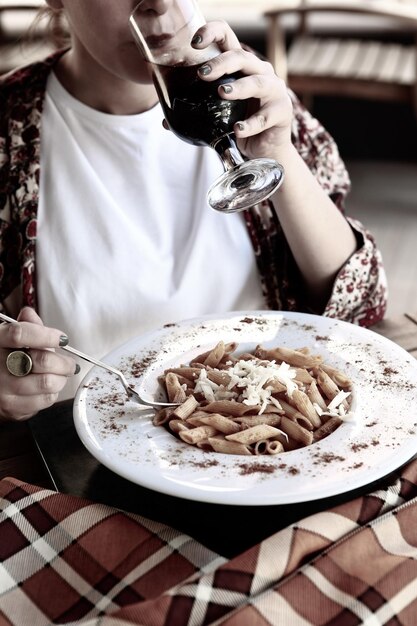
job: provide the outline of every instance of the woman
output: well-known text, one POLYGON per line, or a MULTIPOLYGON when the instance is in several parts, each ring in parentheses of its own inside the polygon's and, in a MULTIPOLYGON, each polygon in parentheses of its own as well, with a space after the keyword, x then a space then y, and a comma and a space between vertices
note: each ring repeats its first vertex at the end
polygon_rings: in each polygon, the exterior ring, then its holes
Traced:
MULTIPOLYGON (((79 381, 74 362, 52 350, 70 339, 73 346, 100 357, 130 337, 168 322, 214 312, 266 308, 309 311, 368 325, 382 318, 386 304, 385 278, 379 253, 371 236, 358 222, 343 217, 343 200, 349 188, 349 179, 332 138, 304 109, 275 74, 271 65, 243 48, 228 24, 213 21, 195 33, 194 46, 204 47, 215 41, 223 52, 207 64, 199 79, 210 81, 239 70, 245 76, 219 92, 223 99, 257 98, 260 110, 235 125, 239 147, 247 157, 273 157, 285 166, 285 182, 269 201, 244 213, 225 216, 208 209, 204 195, 222 168, 214 150, 187 145, 164 128, 158 99, 147 68, 128 29, 128 18, 136 3, 126 0, 47 0, 51 12, 63 11, 71 31, 71 46, 41 62, 13 72, 1 79, 0 186, 0 309, 19 318, 21 325, 0 325, 0 416, 4 419, 24 419, 55 402, 67 382, 66 395, 71 395, 79 381), (28 376, 15 378, 5 366, 8 352, 22 346, 29 347, 34 366, 28 376)), ((141 8, 147 12, 171 10, 173 0, 145 0, 141 8)))

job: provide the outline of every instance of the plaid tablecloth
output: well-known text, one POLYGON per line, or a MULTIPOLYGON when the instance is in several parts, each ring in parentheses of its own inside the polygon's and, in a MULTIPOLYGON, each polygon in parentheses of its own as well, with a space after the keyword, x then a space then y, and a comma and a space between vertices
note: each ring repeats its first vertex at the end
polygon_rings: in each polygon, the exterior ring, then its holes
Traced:
POLYGON ((135 624, 146 626, 277 626, 355 626, 359 624, 370 626, 417 626, 417 461, 413 461, 385 488, 305 519, 280 531, 236 558, 227 561, 184 534, 164 525, 96 503, 46 490, 11 478, 0 481, 0 625, 39 626, 49 624, 79 624, 86 626, 135 624))

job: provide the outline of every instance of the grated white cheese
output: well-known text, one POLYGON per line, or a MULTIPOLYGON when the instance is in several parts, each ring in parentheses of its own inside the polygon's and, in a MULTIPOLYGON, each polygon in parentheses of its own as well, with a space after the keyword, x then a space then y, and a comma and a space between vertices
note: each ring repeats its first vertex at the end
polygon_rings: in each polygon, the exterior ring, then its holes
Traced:
POLYGON ((354 421, 354 415, 351 411, 346 413, 346 411, 343 405, 344 400, 352 393, 341 390, 331 401, 328 405, 327 410, 323 410, 317 403, 313 403, 314 408, 320 417, 322 416, 337 417, 343 421, 354 421))
POLYGON ((273 361, 269 364, 253 360, 239 360, 226 370, 221 370, 229 375, 230 381, 226 388, 208 380, 206 371, 202 369, 194 390, 203 394, 206 400, 211 401, 230 399, 238 400, 250 406, 260 406, 259 414, 263 413, 269 402, 281 409, 280 402, 271 396, 273 389, 267 382, 276 379, 285 386, 289 397, 298 386, 293 380, 296 376, 296 370, 283 361, 279 366, 273 361))
POLYGON ((337 393, 337 394, 331 401, 328 405, 328 407, 327 407, 330 412, 339 408, 339 407, 342 403, 350 394, 350 392, 346 392, 342 390, 337 393))
POLYGON ((235 398, 236 394, 227 390, 225 388, 210 380, 207 376, 207 371, 204 369, 202 369, 195 385, 195 392, 202 393, 207 401, 212 402, 218 400, 230 400, 235 398))

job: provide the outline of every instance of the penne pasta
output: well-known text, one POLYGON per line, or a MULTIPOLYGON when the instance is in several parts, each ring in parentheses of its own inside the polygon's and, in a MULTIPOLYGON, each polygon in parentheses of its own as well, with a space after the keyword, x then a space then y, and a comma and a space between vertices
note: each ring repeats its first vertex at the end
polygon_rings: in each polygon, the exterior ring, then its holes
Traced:
POLYGON ((183 420, 177 419, 171 419, 168 424, 169 427, 172 432, 179 434, 181 431, 190 429, 189 428, 189 427, 183 420))
POLYGON ((210 438, 209 437, 208 442, 214 451, 226 454, 248 455, 246 456, 253 455, 248 446, 237 442, 229 441, 225 439, 210 438))
POLYGON ((299 424, 299 425, 307 430, 311 430, 310 431, 314 430, 313 424, 309 420, 308 418, 301 414, 300 414, 296 416, 286 416, 287 418, 295 423, 299 424))
POLYGON ((350 388, 351 382, 349 378, 344 374, 335 368, 328 365, 322 363, 320 366, 322 370, 328 374, 330 378, 334 381, 337 386, 343 389, 350 388))
POLYGON ((296 375, 295 380, 300 383, 305 384, 310 383, 314 381, 314 377, 309 373, 307 369, 303 368, 295 368, 296 370, 296 375))
POLYGON ((234 401, 228 400, 224 400, 220 401, 215 401, 208 404, 201 409, 204 411, 215 413, 223 413, 227 415, 237 416, 241 416, 250 411, 252 407, 251 407, 246 404, 234 401))
POLYGON ((190 363, 191 364, 201 363, 207 366, 214 367, 220 363, 224 356, 227 356, 236 349, 237 345, 234 341, 225 345, 223 341, 221 341, 211 350, 206 352, 199 355, 193 359, 190 363))
POLYGON ((270 438, 276 436, 280 431, 274 427, 267 424, 258 424, 258 425, 251 427, 234 434, 228 435, 227 434, 225 438, 229 441, 233 441, 249 445, 261 440, 270 438))
POLYGON ((326 411, 327 407, 326 403, 318 388, 315 380, 313 379, 309 386, 307 390, 307 394, 312 404, 318 406, 322 411, 326 411))
POLYGON ((282 383, 280 381, 273 379, 271 379, 267 381, 268 388, 269 387, 274 394, 282 393, 286 391, 286 386, 282 383))
POLYGON ((185 401, 172 411, 172 415, 180 419, 185 419, 193 413, 197 407, 199 403, 193 395, 190 395, 185 401))
POLYGON ((198 426, 204 425, 204 423, 201 418, 202 417, 198 416, 193 415, 187 419, 186 422, 189 428, 191 426, 197 427, 198 426))
POLYGON ((207 371, 207 378, 211 381, 219 385, 223 385, 226 386, 230 383, 231 379, 231 377, 225 371, 221 371, 214 369, 207 371))
POLYGON ((170 408, 164 408, 157 412, 154 417, 152 421, 153 425, 157 426, 161 426, 165 424, 169 421, 172 414, 172 409, 170 408))
POLYGON ((200 417, 198 418, 201 423, 209 425, 213 427, 218 431, 225 434, 230 434, 238 432, 241 430, 239 424, 235 422, 231 419, 221 414, 214 413, 205 416, 207 417, 200 417))
POLYGON ((165 383, 167 395, 169 402, 180 403, 184 402, 186 398, 186 394, 184 389, 181 385, 176 374, 168 373, 165 378, 165 383))
POLYGON ((323 361, 322 356, 313 354, 305 347, 295 349, 279 346, 270 350, 257 346, 253 353, 246 352, 239 356, 233 352, 238 348, 236 343, 219 341, 212 349, 198 355, 189 364, 167 369, 159 379, 165 388, 169 401, 180 402, 179 407, 162 409, 156 412, 153 423, 158 426, 162 425, 185 443, 196 446, 204 451, 243 455, 276 455, 307 446, 328 436, 343 423, 351 402, 351 382, 345 374, 323 361))
POLYGON ((281 399, 280 400, 280 404, 286 416, 296 421, 299 419, 305 419, 305 416, 296 408, 287 402, 281 399))
POLYGON ((200 373, 203 367, 202 365, 199 367, 189 367, 185 366, 176 368, 171 368, 166 371, 169 373, 173 373, 186 379, 193 383, 200 373))
POLYGON ((208 425, 203 425, 195 428, 180 430, 178 434, 182 440, 193 445, 206 439, 217 433, 216 429, 208 425))
POLYGON ((327 422, 321 425, 313 434, 313 441, 319 441, 326 437, 337 429, 341 425, 342 421, 339 417, 330 417, 327 422))
POLYGON ((316 410, 310 400, 307 394, 299 390, 295 390, 292 395, 291 399, 294 404, 301 414, 302 413, 309 420, 314 428, 318 428, 321 424, 320 418, 316 410))
POLYGON ((296 350, 284 347, 278 347, 271 350, 265 350, 258 346, 254 354, 260 358, 270 360, 283 361, 295 367, 306 368, 316 367, 321 364, 322 360, 321 356, 316 356, 296 350))
POLYGON ((317 374, 317 383, 323 392, 326 397, 331 400, 339 393, 339 389, 337 385, 324 370, 320 368, 317 374))
MULTIPOLYGON (((329 400, 333 400, 340 392, 340 389, 330 376, 321 368, 320 368, 318 372, 317 378, 318 384, 322 389, 324 393, 329 400)), ((348 406, 347 402, 343 402, 343 407, 347 410, 348 406)))
POLYGON ((284 451, 284 447, 279 440, 263 440, 256 443, 254 447, 254 451, 255 455, 260 455, 271 454, 269 455, 277 454, 284 451))
POLYGON ((222 360, 225 353, 225 345, 223 341, 220 341, 215 347, 206 357, 203 362, 204 365, 210 367, 216 367, 222 360))
POLYGON ((313 433, 310 431, 304 428, 297 423, 289 419, 284 415, 281 420, 280 428, 290 437, 294 440, 300 443, 305 446, 310 445, 313 440, 313 433))
POLYGON ((243 426, 247 427, 262 424, 268 424, 274 426, 279 426, 281 420, 281 416, 277 414, 265 414, 260 415, 249 415, 235 418, 235 422, 243 426))
POLYGON ((266 452, 267 454, 274 455, 284 451, 284 447, 282 443, 277 440, 268 441, 270 440, 266 441, 266 452))

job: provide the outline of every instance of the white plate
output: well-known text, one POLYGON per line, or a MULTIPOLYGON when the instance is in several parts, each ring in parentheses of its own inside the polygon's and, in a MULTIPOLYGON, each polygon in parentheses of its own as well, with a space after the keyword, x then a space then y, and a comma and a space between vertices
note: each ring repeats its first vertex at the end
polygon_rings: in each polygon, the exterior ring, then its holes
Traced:
POLYGON ((122 370, 128 379, 137 386, 144 381, 151 392, 155 387, 155 377, 169 363, 186 363, 195 355, 212 347, 220 340, 238 342, 243 351, 251 350, 258 344, 268 347, 280 345, 296 348, 306 347, 346 373, 353 382, 355 422, 343 424, 327 438, 308 447, 271 457, 246 457, 201 451, 178 440, 163 428, 152 426, 152 413, 139 413, 134 403, 126 401, 124 390, 117 377, 100 368, 94 367, 82 382, 75 398, 74 415, 76 429, 86 448, 105 466, 130 481, 162 493, 199 501, 238 505, 268 505, 296 503, 340 494, 368 484, 386 475, 402 465, 417 452, 417 361, 399 346, 372 331, 337 320, 306 314, 258 311, 226 314, 221 318, 210 316, 168 325, 158 330, 133 339, 108 355, 106 361, 122 370))

